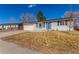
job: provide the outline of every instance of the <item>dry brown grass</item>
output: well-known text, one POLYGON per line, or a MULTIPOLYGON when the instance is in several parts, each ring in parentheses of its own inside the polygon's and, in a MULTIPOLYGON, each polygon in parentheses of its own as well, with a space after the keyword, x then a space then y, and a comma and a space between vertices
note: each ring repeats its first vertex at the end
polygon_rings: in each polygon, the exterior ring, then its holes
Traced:
POLYGON ((3 38, 3 40, 5 40, 13 42, 23 46, 26 47, 36 50, 43 52, 50 53, 79 53, 79 32, 77 31, 70 32, 68 31, 48 31, 46 32, 27 32, 19 34, 14 35, 7 37, 3 38))

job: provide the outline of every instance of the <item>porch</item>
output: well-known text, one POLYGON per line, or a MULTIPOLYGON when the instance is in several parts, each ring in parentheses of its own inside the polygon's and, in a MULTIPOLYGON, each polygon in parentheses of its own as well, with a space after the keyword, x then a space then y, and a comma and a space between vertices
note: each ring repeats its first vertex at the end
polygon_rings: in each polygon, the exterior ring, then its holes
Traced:
POLYGON ((51 23, 49 22, 40 22, 36 23, 36 30, 41 31, 50 30, 51 28, 51 23))

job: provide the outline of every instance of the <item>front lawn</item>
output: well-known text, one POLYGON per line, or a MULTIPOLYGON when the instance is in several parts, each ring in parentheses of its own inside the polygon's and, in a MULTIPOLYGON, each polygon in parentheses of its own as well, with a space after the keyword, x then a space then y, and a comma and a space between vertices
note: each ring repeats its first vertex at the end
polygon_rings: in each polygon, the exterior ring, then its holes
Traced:
POLYGON ((70 32, 68 31, 49 31, 45 32, 26 32, 14 35, 12 35, 1 39, 11 42, 13 42, 24 47, 25 47, 35 50, 45 53, 79 53, 79 32, 77 31, 70 32))

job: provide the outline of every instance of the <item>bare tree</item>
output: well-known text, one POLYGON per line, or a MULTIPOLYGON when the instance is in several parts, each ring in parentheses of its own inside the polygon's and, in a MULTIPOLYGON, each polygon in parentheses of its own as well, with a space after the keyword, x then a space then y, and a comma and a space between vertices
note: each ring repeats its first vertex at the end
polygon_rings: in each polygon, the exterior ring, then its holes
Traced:
POLYGON ((69 27, 70 28, 74 26, 77 27, 75 28, 79 27, 79 12, 73 12, 67 11, 64 13, 64 17, 67 18, 74 18, 76 19, 72 21, 74 21, 74 25, 71 24, 71 21, 69 27))
POLYGON ((21 23, 25 23, 26 21, 25 14, 22 14, 20 17, 20 21, 21 23))
POLYGON ((38 21, 35 19, 37 18, 33 16, 35 15, 29 14, 22 14, 20 17, 20 22, 23 23, 27 22, 31 22, 38 21))
POLYGON ((75 12, 70 11, 66 11, 64 14, 64 17, 68 18, 71 17, 73 18, 77 16, 77 13, 75 12))

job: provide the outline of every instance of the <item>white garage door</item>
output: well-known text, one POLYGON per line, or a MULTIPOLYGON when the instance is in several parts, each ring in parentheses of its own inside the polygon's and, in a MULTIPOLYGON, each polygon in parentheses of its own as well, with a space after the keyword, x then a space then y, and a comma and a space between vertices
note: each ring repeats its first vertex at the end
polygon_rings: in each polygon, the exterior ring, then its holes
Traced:
POLYGON ((24 25, 24 30, 30 31, 34 31, 35 27, 35 25, 33 24, 29 25, 24 25))

